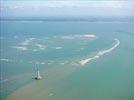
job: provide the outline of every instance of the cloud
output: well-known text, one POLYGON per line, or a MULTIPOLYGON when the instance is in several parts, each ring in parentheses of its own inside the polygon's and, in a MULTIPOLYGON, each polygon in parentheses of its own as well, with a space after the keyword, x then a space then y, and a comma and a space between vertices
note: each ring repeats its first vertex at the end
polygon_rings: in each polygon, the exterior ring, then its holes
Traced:
POLYGON ((128 8, 133 7, 134 1, 3 1, 2 4, 4 7, 16 9, 20 8, 29 7, 37 8, 40 7, 38 8, 43 7, 126 7, 128 8))
POLYGON ((75 15, 101 15, 102 12, 105 15, 110 15, 108 14, 115 15, 125 15, 123 14, 130 15, 134 15, 133 13, 134 7, 134 1, 2 1, 1 11, 2 15, 9 16, 58 16, 75 15))

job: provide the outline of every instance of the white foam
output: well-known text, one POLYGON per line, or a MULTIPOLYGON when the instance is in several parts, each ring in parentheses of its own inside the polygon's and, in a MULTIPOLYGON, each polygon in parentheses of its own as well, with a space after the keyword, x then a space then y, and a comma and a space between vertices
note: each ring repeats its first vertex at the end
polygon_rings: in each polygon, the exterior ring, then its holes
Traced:
POLYGON ((23 51, 29 50, 28 49, 28 48, 23 46, 14 46, 12 47, 23 51))
POLYGON ((49 96, 53 96, 55 94, 53 93, 49 93, 48 97, 49 96))
POLYGON ((97 36, 90 34, 85 34, 84 37, 89 38, 95 38, 97 36))
POLYGON ((23 46, 29 45, 30 41, 31 43, 33 39, 34 40, 36 38, 29 38, 27 39, 21 43, 19 44, 21 45, 25 45, 23 46))
POLYGON ((62 49, 62 47, 57 47, 54 49, 62 49))
POLYGON ((35 44, 38 48, 39 47, 40 50, 43 50, 47 47, 41 44, 37 44, 39 43, 35 44))
POLYGON ((96 36, 92 34, 86 34, 82 35, 69 35, 61 36, 61 39, 86 39, 95 38, 96 36))
POLYGON ((9 62, 11 60, 3 58, 1 59, 0 60, 1 61, 9 62))
POLYGON ((100 51, 93 57, 86 59, 80 61, 79 63, 82 65, 84 65, 91 61, 96 59, 103 55, 112 51, 117 47, 119 47, 117 46, 121 43, 120 42, 118 39, 114 39, 116 42, 116 44, 112 47, 109 49, 105 49, 107 50, 100 51))
POLYGON ((66 63, 62 62, 59 64, 63 65, 66 63))
POLYGON ((45 64, 45 62, 41 62, 41 64, 45 64))
POLYGON ((47 64, 49 65, 53 63, 49 62, 47 64))
POLYGON ((36 43, 32 41, 36 39, 34 38, 29 38, 27 39, 21 43, 20 44, 21 46, 25 46, 25 47, 30 45, 32 43, 34 47, 39 47, 37 49, 33 49, 33 51, 37 51, 46 49, 46 46, 39 43, 36 43))

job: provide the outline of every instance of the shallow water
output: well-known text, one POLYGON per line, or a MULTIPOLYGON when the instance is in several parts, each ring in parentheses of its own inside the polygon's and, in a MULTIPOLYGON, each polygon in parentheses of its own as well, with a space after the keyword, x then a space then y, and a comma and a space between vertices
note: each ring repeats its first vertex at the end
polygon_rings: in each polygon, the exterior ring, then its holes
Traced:
POLYGON ((134 77, 134 45, 133 47, 134 39, 134 28, 133 30, 134 23, 113 22, 109 23, 101 22, 34 22, 5 21, 1 21, 1 48, 0 50, 1 54, 1 58, 0 62, 1 66, 1 77, 0 81, 1 87, 0 92, 2 100, 21 100, 72 100, 80 100, 84 99, 99 100, 133 100, 134 98, 133 94, 134 90, 133 86, 134 82, 133 75, 134 77), (107 50, 115 45, 115 37, 120 41, 120 45, 118 47, 104 55, 83 65, 79 64, 81 60, 94 57, 99 51, 107 50), (38 81, 31 79, 35 76, 36 66, 38 66, 43 79, 38 81), (88 32, 97 36, 94 38, 88 38, 78 37, 79 35, 83 35, 88 32), (72 38, 62 38, 66 36, 72 38))

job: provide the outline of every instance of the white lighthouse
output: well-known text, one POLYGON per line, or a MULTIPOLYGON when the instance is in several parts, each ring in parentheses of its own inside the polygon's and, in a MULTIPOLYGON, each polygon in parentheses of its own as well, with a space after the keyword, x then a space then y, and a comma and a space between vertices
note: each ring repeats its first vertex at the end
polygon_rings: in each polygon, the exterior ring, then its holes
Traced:
POLYGON ((38 80, 42 79, 41 75, 40 74, 38 67, 37 69, 36 75, 35 79, 38 80))

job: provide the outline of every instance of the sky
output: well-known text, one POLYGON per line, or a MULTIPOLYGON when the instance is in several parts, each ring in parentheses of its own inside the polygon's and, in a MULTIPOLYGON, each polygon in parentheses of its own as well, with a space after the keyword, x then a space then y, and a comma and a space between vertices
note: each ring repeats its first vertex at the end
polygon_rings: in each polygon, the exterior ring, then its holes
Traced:
POLYGON ((134 0, 95 0, 55 0, 33 0, 17 0, 19 1, 11 0, 1 0, 0 12, 0 16, 6 18, 11 17, 9 18, 16 17, 88 17, 86 16, 91 17, 134 17, 134 0))

